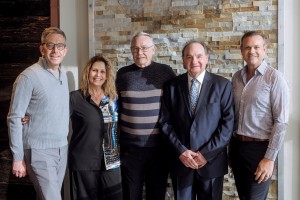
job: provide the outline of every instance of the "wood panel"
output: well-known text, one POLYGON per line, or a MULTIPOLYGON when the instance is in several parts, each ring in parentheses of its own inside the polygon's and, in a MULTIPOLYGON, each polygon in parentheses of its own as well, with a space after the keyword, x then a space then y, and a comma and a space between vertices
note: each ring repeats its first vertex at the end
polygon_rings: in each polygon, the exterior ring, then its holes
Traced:
POLYGON ((44 28, 49 27, 50 25, 50 0, 29 0, 25 1, 17 0, 0 0, 0 56, 0 107, 0 140, 7 137, 7 132, 6 119, 11 93, 12 84, 20 72, 30 65, 37 61, 40 54, 39 51, 40 36, 44 28))
MULTIPOLYGON (((11 200, 19 199, 34 200, 36 195, 32 185, 30 182, 28 177, 19 179, 15 177, 11 174, 11 167, 12 157, 9 146, 6 121, 10 100, 13 83, 20 72, 37 61, 40 55, 39 48, 41 34, 43 30, 51 25, 50 4, 52 1, 56 3, 60 0, 0 0, 0 84, 0 199, 13 199, 11 200)), ((58 16, 53 18, 57 25, 59 20, 58 16)), ((53 15, 58 15, 58 6, 53 15)))
POLYGON ((0 15, 3 16, 50 16, 50 0, 0 0, 0 15))
POLYGON ((17 16, 10 17, 12 16, 0 16, 0 30, 1 28, 0 37, 0 43, 30 43, 35 42, 39 43, 40 41, 40 36, 44 28, 49 26, 50 17, 48 16, 25 16, 21 17, 17 16))

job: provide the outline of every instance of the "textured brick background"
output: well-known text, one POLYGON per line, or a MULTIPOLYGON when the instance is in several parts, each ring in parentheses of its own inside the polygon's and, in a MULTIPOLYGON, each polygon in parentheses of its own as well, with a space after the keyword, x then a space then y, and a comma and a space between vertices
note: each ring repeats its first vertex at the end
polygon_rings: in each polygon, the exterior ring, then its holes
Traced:
MULTIPOLYGON (((119 68, 132 63, 132 57, 130 51, 130 39, 137 31, 144 31, 153 35, 157 48, 155 60, 162 63, 168 64, 178 73, 182 73, 186 71, 182 68, 181 54, 181 50, 186 41, 193 39, 199 39, 207 43, 210 48, 210 61, 208 70, 212 72, 224 76, 230 80, 234 72, 243 67, 243 63, 239 49, 240 43, 240 38, 246 30, 260 30, 266 35, 269 41, 268 56, 267 60, 273 67, 277 68, 277 59, 278 43, 277 39, 278 25, 278 0, 272 0, 257 1, 247 0, 134 0, 89 0, 89 25, 90 57, 96 53, 104 53, 112 59, 115 65, 119 68)), ((224 199, 237 199, 233 178, 230 174, 225 177, 224 188, 224 199)), ((274 173, 268 199, 277 199, 277 172, 274 173)), ((169 189, 171 196, 173 192, 169 189)))

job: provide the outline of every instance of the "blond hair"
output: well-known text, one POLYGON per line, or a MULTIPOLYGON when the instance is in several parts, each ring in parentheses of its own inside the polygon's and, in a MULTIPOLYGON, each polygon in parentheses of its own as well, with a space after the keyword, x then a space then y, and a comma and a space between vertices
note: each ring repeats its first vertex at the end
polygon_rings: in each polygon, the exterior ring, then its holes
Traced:
POLYGON ((115 68, 111 63, 111 62, 108 58, 101 54, 96 55, 90 59, 83 69, 81 74, 80 83, 80 88, 83 92, 84 95, 87 95, 89 92, 89 75, 91 68, 95 62, 102 62, 105 64, 106 74, 106 80, 102 86, 103 91, 105 96, 109 96, 112 101, 114 101, 117 97, 117 95, 115 83, 115 72, 116 74, 115 68))

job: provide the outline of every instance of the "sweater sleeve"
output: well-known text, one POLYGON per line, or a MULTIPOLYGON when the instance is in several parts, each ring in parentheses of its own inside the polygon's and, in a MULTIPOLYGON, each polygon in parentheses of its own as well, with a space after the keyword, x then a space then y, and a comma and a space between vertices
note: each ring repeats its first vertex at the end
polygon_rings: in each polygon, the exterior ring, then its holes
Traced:
POLYGON ((19 75, 15 82, 13 86, 11 101, 9 111, 7 118, 8 131, 9 137, 9 142, 10 146, 13 156, 13 160, 15 161, 19 161, 23 160, 24 155, 22 135, 23 136, 22 130, 23 126, 20 120, 24 117, 31 98, 32 90, 33 92, 33 87, 29 79, 25 76, 21 74, 22 75, 19 75))

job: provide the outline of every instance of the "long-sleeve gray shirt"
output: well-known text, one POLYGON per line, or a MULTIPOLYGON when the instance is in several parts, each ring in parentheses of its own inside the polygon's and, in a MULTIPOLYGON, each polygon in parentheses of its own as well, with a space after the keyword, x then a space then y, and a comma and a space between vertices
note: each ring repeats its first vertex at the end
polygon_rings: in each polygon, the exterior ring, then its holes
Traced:
POLYGON ((288 123, 289 107, 289 92, 288 85, 282 74, 277 70, 267 65, 267 64, 265 61, 257 68, 253 77, 247 82, 246 77, 246 71, 247 67, 245 67, 234 75, 232 80, 233 84, 233 92, 235 107, 235 133, 237 134, 260 139, 269 139, 269 143, 268 148, 265 154, 265 157, 272 160, 275 160, 278 153, 284 140, 284 137, 288 123))
POLYGON ((10 145, 13 155, 14 161, 18 161, 23 160, 24 154, 23 149, 39 149, 56 148, 64 146, 68 144, 67 137, 69 129, 69 94, 67 77, 65 73, 59 71, 59 77, 55 77, 51 72, 47 70, 47 66, 46 61, 41 57, 39 61, 26 69, 18 76, 14 84, 12 94, 10 107, 7 119, 10 145), (21 119, 26 115, 30 116, 30 120, 24 127, 21 123, 21 119))

